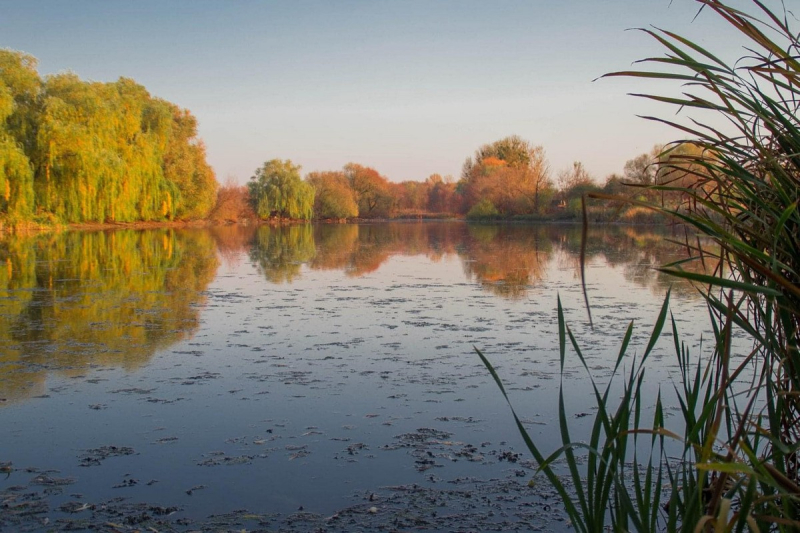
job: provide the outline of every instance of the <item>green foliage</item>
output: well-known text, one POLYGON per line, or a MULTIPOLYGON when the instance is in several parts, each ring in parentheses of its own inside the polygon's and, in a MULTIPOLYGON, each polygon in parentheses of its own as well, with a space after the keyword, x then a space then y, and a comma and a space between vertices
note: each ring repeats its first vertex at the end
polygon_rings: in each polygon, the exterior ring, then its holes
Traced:
POLYGON ((4 218, 12 223, 24 220, 31 216, 33 203, 33 171, 28 158, 8 127, 7 120, 13 113, 14 103, 11 93, 0 80, 0 219, 4 218))
POLYGON ((260 273, 264 275, 266 279, 273 283, 291 282, 299 277, 303 264, 312 260, 316 254, 316 250, 312 226, 308 224, 300 224, 274 227, 264 225, 258 228, 255 242, 250 251, 250 258, 256 265, 260 273))
POLYGON ((664 147, 660 145, 656 145, 649 153, 641 154, 633 159, 626 161, 624 168, 624 174, 626 182, 645 186, 654 184, 656 180, 656 175, 658 168, 659 157, 664 147))
POLYGON ((541 147, 534 147, 527 141, 516 135, 513 135, 494 142, 490 144, 486 144, 477 149, 473 158, 468 158, 464 164, 462 171, 462 178, 468 179, 477 167, 481 166, 486 159, 495 159, 503 161, 510 167, 518 168, 530 166, 536 159, 540 157, 541 147))
MULTIPOLYGON (((668 33, 645 30, 665 46, 673 58, 669 61, 680 72, 622 72, 615 75, 691 81, 691 90, 677 98, 649 94, 645 97, 692 110, 699 115, 687 125, 669 120, 661 120, 694 137, 673 143, 663 155, 656 191, 681 194, 685 201, 676 207, 655 207, 707 235, 718 250, 711 250, 699 243, 689 248, 693 256, 716 267, 710 276, 687 273, 683 264, 668 265, 667 272, 696 281, 704 286, 709 305, 722 315, 733 305, 730 319, 750 334, 757 344, 762 378, 756 391, 766 396, 769 417, 757 423, 772 442, 759 459, 799 484, 795 450, 800 444, 800 427, 795 423, 800 415, 800 351, 797 344, 800 325, 800 216, 800 125, 796 108, 800 95, 800 62, 796 59, 800 43, 797 31, 787 24, 790 19, 755 1, 755 14, 746 13, 716 0, 703 2, 749 40, 749 54, 731 65, 694 43, 668 33), (717 130, 720 115, 734 132, 717 130)), ((660 67, 664 58, 649 58, 644 62, 660 67)), ((736 425, 755 423, 742 417, 736 425)))
POLYGON ((43 93, 43 108, 38 137, 43 163, 43 175, 37 176, 36 190, 38 203, 64 221, 87 222, 156 220, 174 216, 175 186, 164 178, 161 164, 163 148, 159 135, 164 128, 153 128, 153 123, 142 124, 152 100, 145 89, 132 81, 124 79, 108 84, 83 82, 73 74, 61 74, 47 79, 43 93))
POLYGON ((23 150, 30 158, 36 147, 36 123, 39 111, 39 103, 38 99, 41 86, 41 81, 36 70, 37 60, 28 54, 3 48, 0 52, 0 84, 7 88, 13 100, 13 106, 10 114, 6 117, 8 130, 18 144, 22 146, 23 150))
POLYGON ((607 524, 612 522, 614 531, 657 531, 665 467, 658 461, 664 438, 658 434, 663 424, 663 408, 658 398, 652 425, 640 426, 642 406, 641 390, 646 362, 663 328, 667 314, 668 296, 664 304, 643 356, 633 363, 627 376, 619 370, 628 355, 628 348, 633 332, 633 322, 628 327, 609 380, 604 389, 599 388, 591 375, 586 359, 566 324, 560 298, 558 304, 559 351, 562 379, 559 394, 558 422, 563 446, 548 456, 535 444, 513 407, 498 374, 487 358, 476 348, 477 353, 491 374, 510 406, 518 429, 526 445, 538 463, 537 473, 543 473, 559 494, 572 525, 578 533, 607 531, 607 524), (565 408, 565 387, 563 379, 568 341, 588 374, 598 412, 588 442, 576 442, 571 438, 569 423, 570 417, 565 408), (651 442, 651 453, 642 472, 638 443, 640 433, 649 431, 651 442), (567 460, 568 476, 574 490, 569 489, 553 463, 562 456, 567 460), (619 375, 622 380, 622 394, 617 405, 613 393, 619 375), (578 464, 586 460, 585 474, 578 464), (656 466, 651 462, 655 452, 656 466))
POLYGON ((251 198, 254 203, 257 214, 262 218, 268 218, 274 216, 281 218, 302 219, 311 219, 313 215, 314 197, 314 188, 300 178, 300 167, 292 164, 290 160, 285 161, 274 159, 264 163, 262 167, 258 168, 248 184, 251 198))
POLYGON ((500 213, 494 205, 488 198, 484 198, 474 205, 467 214, 467 219, 485 219, 498 217, 500 213))
POLYGON ((217 184, 213 172, 206 162, 204 147, 196 137, 196 121, 188 112, 152 96, 133 80, 122 78, 113 83, 86 82, 69 73, 52 76, 41 82, 35 69, 37 60, 22 53, 2 50, 0 54, 0 207, 0 218, 13 224, 39 217, 54 217, 64 222, 138 221, 204 217, 214 205, 217 184))
POLYGON ((498 373, 480 350, 478 354, 508 401, 519 432, 539 465, 538 470, 558 492, 572 525, 578 532, 627 531, 701 531, 706 523, 709 531, 751 530, 766 531, 777 525, 777 530, 794 531, 800 524, 793 517, 800 499, 795 483, 763 461, 754 461, 759 449, 763 449, 769 439, 738 424, 737 419, 750 416, 753 400, 741 402, 729 383, 749 367, 750 357, 734 367, 730 351, 731 321, 715 322, 715 355, 709 360, 692 363, 688 347, 680 341, 674 318, 670 321, 680 375, 675 387, 680 405, 681 421, 673 432, 667 426, 660 391, 649 422, 642 415, 648 404, 643 387, 648 358, 668 321, 668 293, 641 358, 630 360, 633 322, 627 328, 608 384, 600 390, 591 374, 584 353, 564 319, 560 298, 558 304, 559 350, 562 377, 558 417, 562 446, 547 456, 532 439, 513 408, 498 373), (570 415, 565 408, 564 370, 568 347, 572 347, 591 383, 597 412, 588 440, 575 440, 570 433, 570 415), (568 472, 564 477, 556 461, 563 458, 568 472), (620 370, 624 362, 632 366, 626 377, 620 370), (731 502, 736 501, 737 511, 731 514, 731 502))
POLYGON ((179 194, 176 200, 175 211, 176 217, 186 219, 204 219, 210 212, 215 204, 218 185, 213 171, 206 161, 204 144, 197 137, 197 120, 186 110, 165 102, 170 108, 172 118, 167 145, 163 159, 164 177, 176 185, 179 194))
POLYGON ((354 218, 358 216, 358 207, 352 190, 349 185, 347 178, 342 172, 316 172, 308 175, 305 180, 315 189, 314 212, 314 217, 320 219, 341 219, 354 218))
POLYGON ((39 80, 35 70, 36 60, 30 56, 8 50, 0 50, 0 222, 15 224, 30 218, 33 210, 33 170, 29 155, 25 153, 25 148, 32 146, 33 117, 35 112, 33 104, 39 87, 39 80))

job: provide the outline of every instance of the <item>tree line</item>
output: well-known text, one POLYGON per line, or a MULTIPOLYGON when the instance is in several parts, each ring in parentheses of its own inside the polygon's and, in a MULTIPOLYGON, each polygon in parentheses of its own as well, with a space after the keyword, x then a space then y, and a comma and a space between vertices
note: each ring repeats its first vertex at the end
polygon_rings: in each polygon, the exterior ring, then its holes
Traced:
MULTIPOLYGON (((28 224, 129 222, 209 219, 220 222, 248 219, 327 219, 444 217, 549 219, 573 218, 581 214, 581 197, 594 191, 618 196, 625 184, 644 185, 674 181, 676 165, 665 165, 665 157, 678 158, 693 149, 691 145, 680 146, 666 157, 658 147, 627 162, 622 173, 609 175, 601 186, 579 162, 554 176, 543 148, 515 135, 481 146, 465 162, 459 178, 434 174, 423 181, 392 182, 374 168, 351 162, 339 170, 310 172, 302 178, 301 168, 288 160, 272 159, 257 168, 246 187, 231 179, 220 187, 206 159, 205 146, 197 135, 197 119, 187 110, 152 95, 129 77, 108 83, 85 81, 69 72, 41 78, 36 70, 37 59, 20 51, 0 50, 0 228, 28 224), (673 168, 669 176, 658 168, 673 168)), ((631 206, 615 209, 596 202, 589 209, 594 218, 639 221, 655 215, 631 206)), ((653 191, 641 187, 634 192, 644 200, 652 200, 653 191)), ((678 202, 679 198, 661 198, 662 202, 678 202)))
POLYGON ((13 226, 28 222, 53 223, 131 222, 205 218, 211 211, 217 199, 217 182, 213 171, 206 160, 205 147, 197 135, 197 122, 190 112, 162 99, 151 96, 144 87, 127 77, 108 83, 85 81, 69 72, 41 78, 36 70, 37 60, 28 54, 10 50, 0 50, 0 225, 13 226))
MULTIPOLYGON (((376 170, 356 163, 349 163, 340 170, 310 172, 303 179, 300 167, 287 160, 274 159, 266 162, 256 170, 247 186, 239 186, 233 181, 222 187, 214 216, 231 220, 249 216, 264 219, 331 219, 465 216, 472 219, 503 218, 542 219, 565 219, 580 216, 582 209, 582 198, 588 193, 605 193, 609 195, 631 194, 640 201, 652 201, 656 193, 662 195, 660 201, 674 204, 680 201, 680 195, 665 196, 645 187, 654 184, 689 187, 690 168, 681 173, 681 159, 697 148, 689 144, 672 147, 667 154, 660 145, 626 162, 623 172, 608 175, 602 184, 593 178, 580 161, 554 176, 543 148, 516 136, 510 136, 478 148, 465 162, 459 179, 434 174, 424 181, 391 182, 376 170)), ((651 220, 655 214, 633 206, 595 202, 587 209, 595 219, 638 221, 651 220)))

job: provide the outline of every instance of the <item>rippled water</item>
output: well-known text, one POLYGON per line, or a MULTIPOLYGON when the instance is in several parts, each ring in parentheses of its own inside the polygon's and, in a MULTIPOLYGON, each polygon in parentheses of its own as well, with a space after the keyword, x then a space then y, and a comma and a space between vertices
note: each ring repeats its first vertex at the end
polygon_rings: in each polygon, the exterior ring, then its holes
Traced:
MULTIPOLYGON (((13 238, 0 243, 0 462, 9 475, 0 482, 0 526, 12 530, 129 520, 138 513, 192 530, 221 519, 215 528, 274 523, 292 529, 335 526, 345 508, 377 528, 377 520, 441 530, 445 511, 474 518, 484 526, 513 523, 536 527, 561 517, 546 492, 526 489, 533 468, 503 399, 474 351, 478 346, 497 366, 519 411, 545 450, 557 447, 554 424, 559 378, 555 298, 560 294, 571 329, 585 348, 593 373, 603 382, 629 320, 637 320, 634 341, 640 354, 668 287, 672 285, 672 309, 684 338, 695 347, 708 322, 706 309, 692 288, 657 273, 652 267, 680 258, 680 248, 652 229, 602 228, 590 231, 585 272, 594 328, 590 328, 580 286, 580 229, 554 226, 470 226, 458 222, 99 232, 13 238)), ((591 399, 585 373, 572 360, 564 377, 577 435, 589 422, 591 399)), ((657 347, 649 377, 653 393, 674 374, 671 338, 657 347)))

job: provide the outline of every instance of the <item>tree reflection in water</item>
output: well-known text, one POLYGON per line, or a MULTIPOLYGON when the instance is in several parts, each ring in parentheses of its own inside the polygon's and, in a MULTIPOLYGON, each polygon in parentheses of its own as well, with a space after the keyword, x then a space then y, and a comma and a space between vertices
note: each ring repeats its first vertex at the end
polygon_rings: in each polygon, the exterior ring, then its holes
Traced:
MULTIPOLYGON (((577 280, 580 274, 581 229, 575 226, 539 225, 471 225, 455 222, 425 222, 420 223, 332 224, 259 228, 250 253, 251 259, 268 280, 276 283, 291 282, 301 276, 303 265, 312 270, 341 270, 349 277, 358 277, 377 270, 394 255, 422 255, 435 262, 450 255, 461 259, 465 276, 493 294, 506 298, 517 299, 525 297, 530 289, 542 283, 554 259, 559 268, 571 270, 577 280)), ((655 269, 659 266, 685 257, 684 246, 669 240, 670 234, 655 228, 604 226, 590 229, 586 249, 586 262, 603 261, 611 267, 621 267, 625 278, 660 294, 668 279, 655 269)), ((674 290, 692 292, 691 286, 684 284, 674 290)), ((672 239, 684 239, 683 234, 672 232, 672 239)))
POLYGON ((269 226, 262 226, 257 229, 254 241, 250 250, 250 258, 267 280, 274 283, 291 282, 300 276, 302 265, 311 261, 316 253, 312 226, 308 224, 273 227, 269 226))
MULTIPOLYGON (((14 236, 0 241, 0 398, 11 400, 43 393, 47 371, 76 375, 92 364, 134 369, 148 362, 155 352, 191 335, 199 323, 199 306, 206 302, 203 293, 216 275, 220 258, 233 268, 245 256, 270 283, 293 283, 307 270, 340 270, 353 279, 374 272, 395 255, 422 256, 435 263, 445 258, 460 259, 465 277, 496 296, 512 299, 524 298, 533 287, 542 286, 554 267, 567 270, 579 277, 580 228, 572 226, 473 225, 457 222, 296 225, 281 227, 230 226, 198 230, 169 230, 81 232, 24 237, 14 236)), ((585 260, 619 269, 625 278, 660 295, 668 281, 654 267, 683 258, 683 246, 665 239, 665 234, 655 228, 601 227, 590 229, 585 260)), ((673 291, 693 292, 690 286, 675 284, 673 291)), ((684 236, 680 232, 672 236, 682 242, 684 236)))
POLYGON ((198 327, 199 307, 206 301, 202 293, 215 277, 218 263, 211 237, 206 231, 134 230, 104 232, 69 232, 61 234, 10 238, 0 241, 0 321, 0 395, 9 401, 42 393, 47 372, 55 371, 69 375, 81 373, 86 367, 97 365, 135 369, 146 363, 154 353, 188 336, 198 327))

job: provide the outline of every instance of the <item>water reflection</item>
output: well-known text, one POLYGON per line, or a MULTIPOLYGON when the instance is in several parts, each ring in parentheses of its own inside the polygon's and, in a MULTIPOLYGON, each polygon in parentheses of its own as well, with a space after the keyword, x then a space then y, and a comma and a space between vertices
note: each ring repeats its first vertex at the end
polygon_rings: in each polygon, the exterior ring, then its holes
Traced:
POLYGON ((0 305, 0 386, 0 397, 10 401, 42 393, 47 372, 54 370, 68 374, 78 374, 88 366, 101 365, 134 369, 146 363, 156 351, 184 338, 197 328, 199 316, 198 305, 204 303, 202 292, 215 276, 218 263, 210 234, 202 231, 178 232, 167 230, 144 231, 80 232, 9 238, 0 243, 0 305))
MULTIPOLYGON (((579 275, 580 228, 556 226, 475 225, 444 223, 392 223, 360 225, 231 226, 189 231, 166 230, 85 232, 6 238, 0 244, 0 398, 11 400, 43 393, 47 371, 76 374, 92 364, 137 369, 158 351, 192 334, 199 322, 198 306, 205 301, 202 293, 214 278, 220 258, 234 268, 242 258, 249 259, 264 279, 276 284, 292 283, 309 271, 337 270, 355 278, 377 271, 394 255, 423 256, 434 262, 447 258, 460 261, 465 277, 492 294, 513 300, 526 297, 531 289, 544 284, 553 267, 579 275)), ((600 262, 620 270, 625 278, 660 295, 671 280, 653 268, 684 256, 682 246, 665 240, 665 234, 654 229, 606 227, 591 229, 586 252, 587 262, 600 262)), ((674 285, 673 290, 692 292, 688 285, 674 285)))
POLYGON ((464 271, 468 278, 477 281, 485 289, 497 295, 514 299, 524 297, 530 287, 534 286, 545 277, 547 268, 553 256, 553 246, 559 235, 552 232, 552 227, 486 226, 470 226, 461 255, 464 271))
POLYGON ((302 265, 312 260, 316 253, 312 227, 306 224, 281 227, 262 226, 258 228, 250 252, 250 258, 267 280, 274 283, 291 282, 300 275, 302 265))
MULTIPOLYGON (((334 225, 274 227, 265 226, 252 230, 251 245, 239 237, 238 243, 249 251, 251 260, 267 280, 276 283, 289 283, 301 277, 303 265, 313 270, 339 270, 351 277, 358 277, 376 271, 394 255, 422 255, 433 261, 452 256, 461 259, 465 276, 493 294, 512 299, 524 298, 530 289, 542 283, 553 261, 557 259, 559 268, 572 270, 576 279, 580 272, 581 229, 577 226, 471 225, 460 223, 394 223, 363 225, 334 225)), ((610 266, 621 268, 625 278, 660 294, 672 280, 654 268, 685 257, 684 247, 668 239, 683 239, 682 233, 651 228, 621 227, 599 227, 590 229, 585 253, 587 262, 603 261, 610 266)), ((677 291, 692 291, 688 285, 675 285, 677 291)))
MULTIPOLYGON (((599 295, 593 330, 583 320, 578 270, 580 227, 474 226, 456 222, 276 227, 217 227, 202 230, 80 233, 0 240, 0 398, 12 400, 46 394, 48 398, 6 402, 0 413, 0 448, 14 465, 9 479, 0 479, 0 494, 35 494, 50 511, 31 520, 74 520, 64 502, 75 493, 93 505, 108 501, 111 486, 131 501, 181 507, 180 523, 245 508, 258 514, 291 513, 301 506, 327 517, 383 486, 446 486, 445 480, 473 480, 462 491, 494 497, 517 474, 499 457, 522 444, 501 397, 474 353, 475 345, 485 350, 501 369, 520 405, 530 406, 531 427, 550 449, 556 446, 547 422, 556 411, 559 385, 558 330, 554 311, 556 290, 563 296, 567 317, 583 346, 590 346, 593 373, 608 375, 629 320, 656 316, 661 300, 651 294, 660 282, 648 266, 673 259, 676 248, 655 232, 621 228, 596 228, 591 233, 587 256, 591 295, 599 295), (52 470, 76 481, 61 495, 36 484, 34 475, 52 470), (136 452, 83 469, 87 453, 118 446, 136 452), (124 485, 128 474, 164 483, 124 485)), ((678 326, 700 334, 705 313, 701 301, 673 298, 678 326)), ((573 357, 564 378, 577 393, 568 397, 570 413, 589 410, 586 383, 573 357)), ((647 379, 657 386, 673 372, 668 340, 653 353, 647 379)), ((631 346, 646 342, 649 328, 636 328, 631 346)))

